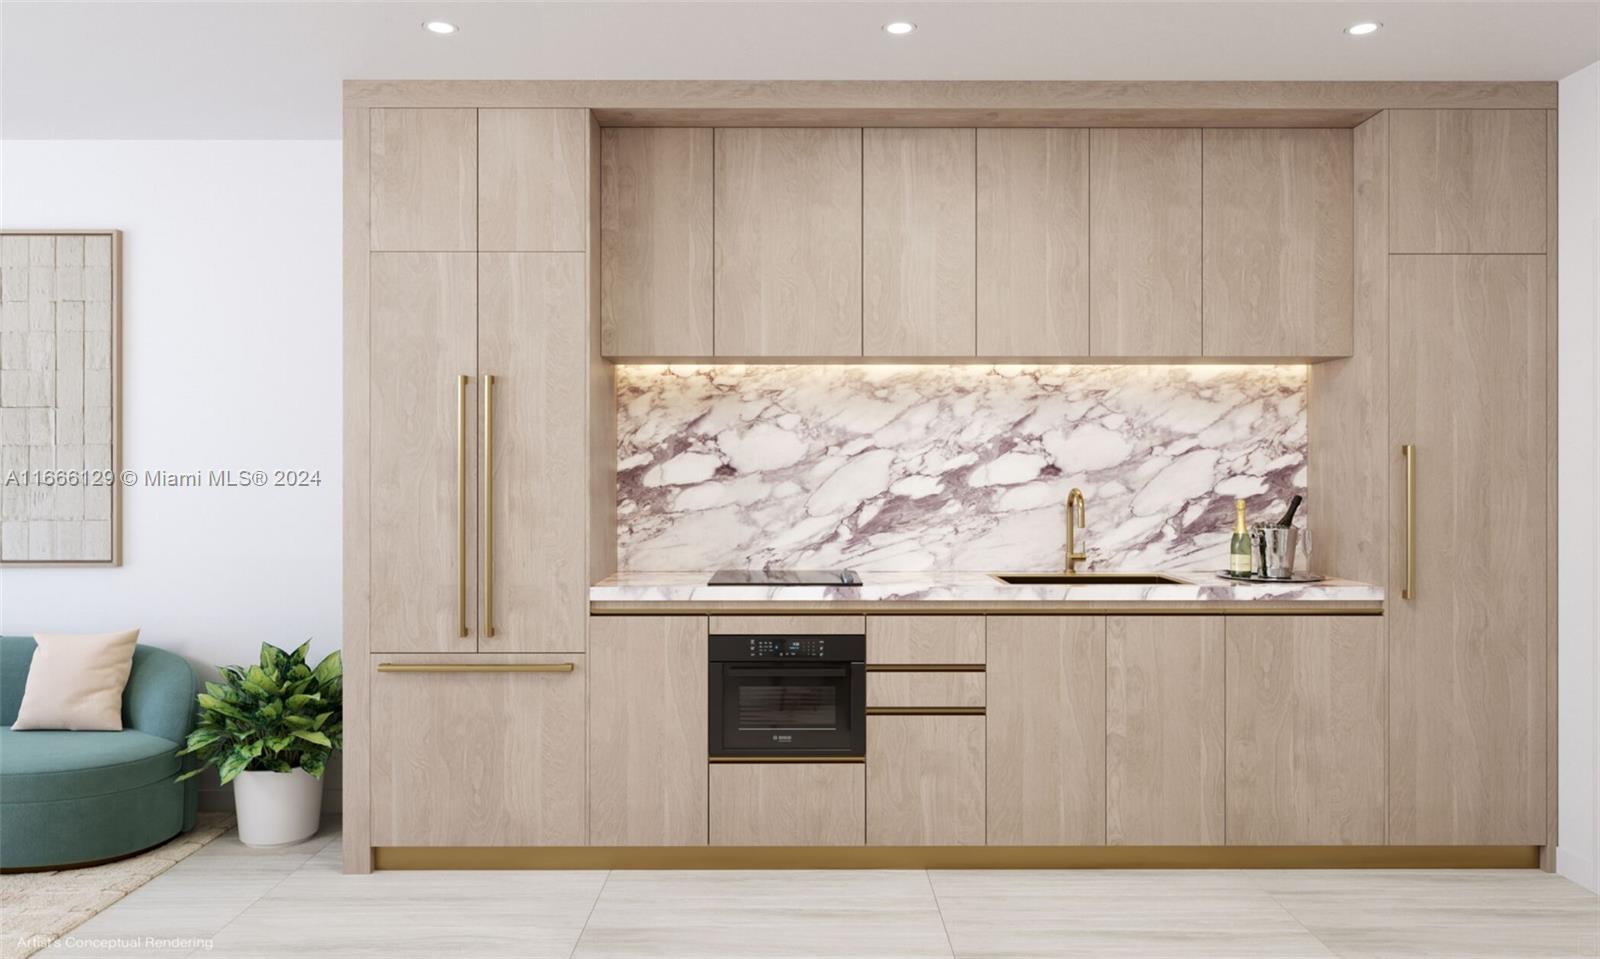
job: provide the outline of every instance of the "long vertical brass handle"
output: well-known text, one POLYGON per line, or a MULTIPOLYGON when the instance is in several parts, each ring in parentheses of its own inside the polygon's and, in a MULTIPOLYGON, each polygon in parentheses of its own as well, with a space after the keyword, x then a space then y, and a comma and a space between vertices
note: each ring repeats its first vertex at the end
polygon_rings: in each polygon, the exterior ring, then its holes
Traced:
POLYGON ((468 636, 467 617, 467 488, 467 390, 470 376, 461 373, 457 380, 457 421, 458 433, 457 456, 457 514, 458 630, 460 638, 468 636))
POLYGON ((1401 451, 1405 458, 1406 480, 1406 566, 1405 583, 1402 593, 1402 599, 1415 599, 1416 593, 1416 449, 1413 444, 1404 444, 1401 451))
POLYGON ((494 615, 494 576, 493 465, 494 461, 493 390, 495 378, 492 374, 482 374, 483 401, 482 418, 483 451, 482 456, 482 503, 483 521, 481 574, 483 582, 483 610, 481 634, 484 638, 495 636, 494 615))

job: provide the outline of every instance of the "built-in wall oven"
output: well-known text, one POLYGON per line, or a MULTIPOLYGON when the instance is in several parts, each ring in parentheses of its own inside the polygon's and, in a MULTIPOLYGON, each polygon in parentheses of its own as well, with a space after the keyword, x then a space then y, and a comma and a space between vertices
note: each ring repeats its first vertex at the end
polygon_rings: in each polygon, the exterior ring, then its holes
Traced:
POLYGON ((865 753, 865 635, 710 635, 709 642, 709 754, 713 757, 862 757, 865 753))

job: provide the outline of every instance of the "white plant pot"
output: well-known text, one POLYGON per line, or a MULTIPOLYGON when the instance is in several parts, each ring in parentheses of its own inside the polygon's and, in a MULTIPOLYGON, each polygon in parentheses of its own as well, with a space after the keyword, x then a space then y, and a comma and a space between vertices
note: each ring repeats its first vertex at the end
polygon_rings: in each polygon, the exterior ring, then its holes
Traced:
POLYGON ((240 841, 246 846, 267 847, 296 843, 311 837, 318 830, 322 800, 322 781, 297 767, 290 772, 242 771, 233 781, 240 841))

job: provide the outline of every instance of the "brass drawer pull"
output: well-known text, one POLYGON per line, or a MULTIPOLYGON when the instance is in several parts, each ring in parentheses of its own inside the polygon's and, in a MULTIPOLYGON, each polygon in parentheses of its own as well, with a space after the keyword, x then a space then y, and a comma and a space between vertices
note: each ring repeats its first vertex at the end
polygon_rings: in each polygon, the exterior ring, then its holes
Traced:
POLYGON ((985 672, 987 667, 983 664, 867 664, 865 668, 867 672, 985 672))
POLYGON ((462 374, 457 377, 457 539, 458 633, 461 638, 469 635, 467 624, 467 489, 467 390, 470 376, 462 374))
POLYGON ((772 756, 716 756, 708 757, 708 762, 714 764, 760 764, 793 763, 809 764, 822 763, 847 763, 860 764, 865 762, 865 756, 795 756, 776 755, 772 756))
POLYGON ((379 672, 442 673, 569 673, 575 671, 575 663, 561 663, 533 664, 416 664, 380 663, 377 668, 379 672))
POLYGON ((482 553, 483 607, 481 635, 486 638, 495 636, 494 615, 494 569, 493 472, 494 463, 493 400, 494 374, 482 374, 483 399, 482 418, 483 445, 482 454, 482 510, 483 516, 482 553))
POLYGON ((986 714, 986 707, 867 707, 864 712, 868 716, 880 715, 893 716, 950 716, 973 715, 981 716, 986 714))
POLYGON ((1416 480, 1416 448, 1414 444, 1404 444, 1401 449, 1405 459, 1406 481, 1406 561, 1405 584, 1402 590, 1402 599, 1412 600, 1416 597, 1416 480))

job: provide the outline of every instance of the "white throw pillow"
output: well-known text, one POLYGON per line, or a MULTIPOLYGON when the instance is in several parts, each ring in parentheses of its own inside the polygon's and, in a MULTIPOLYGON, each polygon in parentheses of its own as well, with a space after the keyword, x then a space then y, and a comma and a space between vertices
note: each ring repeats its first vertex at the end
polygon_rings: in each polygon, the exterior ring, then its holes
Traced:
POLYGON ((122 730, 122 696, 130 675, 132 658, 139 633, 137 629, 118 633, 77 635, 40 633, 27 677, 24 693, 13 729, 102 730, 122 730))

